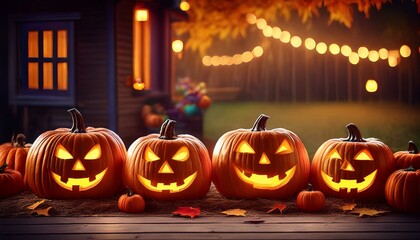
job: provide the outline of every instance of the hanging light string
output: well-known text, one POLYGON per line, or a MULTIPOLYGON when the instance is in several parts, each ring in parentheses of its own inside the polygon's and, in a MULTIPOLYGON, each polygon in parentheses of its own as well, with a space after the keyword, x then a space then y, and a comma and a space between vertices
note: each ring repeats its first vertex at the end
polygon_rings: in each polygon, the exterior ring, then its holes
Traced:
POLYGON ((286 44, 290 43, 293 47, 298 48, 303 46, 309 50, 316 50, 317 53, 322 54, 329 52, 334 55, 338 55, 339 53, 348 58, 349 62, 354 65, 358 64, 361 59, 367 59, 372 62, 376 62, 380 59, 387 60, 390 67, 396 67, 402 58, 408 58, 411 54, 411 50, 409 46, 403 45, 397 50, 389 50, 385 48, 381 48, 378 50, 370 50, 366 47, 362 46, 357 49, 357 51, 352 50, 348 45, 342 45, 341 47, 335 43, 328 45, 323 42, 318 42, 311 38, 307 38, 303 41, 301 37, 297 36, 292 36, 287 30, 282 30, 278 27, 273 27, 267 24, 267 21, 263 18, 258 18, 253 14, 248 14, 246 17, 248 23, 255 26, 260 29, 265 37, 271 37, 280 41, 286 44))
POLYGON ((232 55, 228 55, 218 56, 217 55, 211 56, 207 55, 202 58, 202 61, 203 65, 208 66, 225 66, 238 65, 244 63, 250 62, 254 59, 262 56, 264 51, 262 50, 264 49, 260 46, 255 46, 252 51, 244 51, 244 52, 232 55))

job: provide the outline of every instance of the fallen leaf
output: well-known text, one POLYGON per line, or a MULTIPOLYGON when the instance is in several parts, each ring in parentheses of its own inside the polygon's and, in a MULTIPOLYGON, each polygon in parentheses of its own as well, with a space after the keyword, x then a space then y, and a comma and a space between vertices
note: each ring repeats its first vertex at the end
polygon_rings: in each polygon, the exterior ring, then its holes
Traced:
POLYGON ((358 218, 366 215, 367 216, 376 216, 380 214, 390 212, 388 211, 379 211, 374 209, 366 208, 361 208, 357 209, 357 208, 350 212, 352 214, 359 214, 358 218))
POLYGON ((350 204, 346 204, 341 206, 340 209, 344 211, 350 211, 354 210, 357 205, 357 204, 352 203, 350 204))
POLYGON ((172 212, 173 215, 176 215, 186 217, 194 218, 200 216, 201 213, 200 208, 196 208, 190 207, 186 206, 188 207, 178 207, 176 211, 172 212))
POLYGON ((221 212, 222 213, 228 216, 245 216, 246 212, 246 210, 240 209, 231 209, 221 212))
POLYGON ((45 199, 43 199, 27 207, 27 209, 32 210, 36 209, 38 206, 45 202, 45 199))
POLYGON ((270 213, 276 210, 279 210, 282 215, 283 211, 287 209, 287 206, 283 203, 277 203, 273 205, 271 209, 266 212, 269 213, 270 213))
POLYGON ((31 212, 34 213, 35 213, 40 216, 49 216, 49 211, 52 207, 50 205, 50 207, 39 209, 35 209, 31 212))

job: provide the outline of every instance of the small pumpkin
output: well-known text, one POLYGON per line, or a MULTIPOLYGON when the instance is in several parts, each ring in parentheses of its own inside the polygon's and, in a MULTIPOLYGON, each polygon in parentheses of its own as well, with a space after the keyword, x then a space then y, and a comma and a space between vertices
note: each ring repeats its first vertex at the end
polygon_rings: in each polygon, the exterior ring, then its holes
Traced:
POLYGON ((302 191, 297 195, 296 204, 299 209, 306 212, 317 212, 323 209, 323 208, 325 204, 325 198, 324 194, 320 191, 314 191, 311 184, 308 184, 308 185, 307 189, 302 191))
POLYGON ((200 198, 207 194, 210 187, 211 179, 211 161, 206 147, 200 140, 193 136, 188 134, 183 134, 175 135, 174 129, 175 121, 168 118, 162 125, 159 134, 151 134, 137 139, 129 146, 127 160, 123 168, 123 183, 144 197, 164 201, 169 201, 200 198))
POLYGON ((211 105, 212 102, 210 97, 207 95, 202 95, 199 100, 198 99, 197 105, 199 108, 204 110, 208 109, 211 105))
POLYGON ((411 166, 416 169, 420 169, 420 154, 417 147, 413 141, 409 141, 408 146, 408 150, 406 151, 399 151, 395 153, 394 154, 395 160, 396 158, 397 169, 403 169, 407 168, 411 166))
POLYGON ((4 198, 6 197, 13 196, 23 191, 23 179, 21 173, 16 170, 10 169, 6 169, 8 165, 9 164, 5 163, 0 167, 0 198, 4 198))
POLYGON ((372 138, 364 139, 356 125, 349 123, 346 127, 348 132, 348 138, 341 138, 331 139, 322 144, 315 153, 311 166, 311 181, 314 186, 314 189, 322 191, 326 195, 335 197, 362 198, 382 198, 384 194, 383 191, 387 177, 396 169, 394 156, 390 148, 382 142, 372 138))
POLYGON ((145 207, 145 202, 142 196, 138 194, 134 194, 134 193, 131 188, 128 188, 128 190, 126 194, 121 195, 118 201, 118 207, 120 211, 128 213, 139 213, 144 211, 145 207))
POLYGON ((71 128, 61 128, 44 132, 35 141, 29 151, 27 158, 25 178, 28 185, 34 193, 40 197, 47 198, 63 199, 84 198, 91 198, 110 197, 117 193, 122 187, 121 180, 121 172, 122 164, 126 157, 126 149, 120 137, 111 130, 104 128, 85 127, 82 115, 76 108, 68 110, 72 118, 73 124, 71 128))
POLYGON ((420 212, 420 169, 415 169, 411 166, 406 169, 400 169, 392 173, 388 178, 385 187, 385 195, 387 203, 391 206, 403 212, 420 212))
POLYGON ((218 191, 227 198, 240 198, 244 199, 267 198, 279 199, 284 198, 291 197, 307 184, 309 176, 310 164, 308 155, 305 146, 296 134, 284 128, 277 128, 270 130, 266 130, 266 123, 269 116, 261 114, 257 119, 251 129, 239 129, 227 132, 218 139, 213 152, 212 165, 212 169, 213 181, 218 191))
POLYGON ((5 143, 0 145, 0 166, 7 162, 8 168, 16 170, 24 177, 25 171, 26 161, 28 150, 29 152, 30 144, 25 144, 26 136, 23 134, 16 134, 18 135, 13 135, 10 143, 5 143))

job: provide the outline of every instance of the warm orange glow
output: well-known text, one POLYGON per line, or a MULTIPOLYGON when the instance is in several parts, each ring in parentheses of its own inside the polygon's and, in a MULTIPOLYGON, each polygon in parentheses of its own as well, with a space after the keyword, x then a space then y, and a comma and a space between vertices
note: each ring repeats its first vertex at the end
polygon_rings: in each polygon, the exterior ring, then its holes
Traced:
POLYGON ((370 80, 367 80, 365 87, 367 92, 376 92, 378 88, 378 85, 376 81, 372 79, 368 79, 370 80))
POLYGON ((338 182, 333 181, 333 177, 328 176, 327 174, 322 171, 321 170, 321 175, 323 180, 329 188, 339 193, 340 189, 347 189, 347 193, 350 193, 352 189, 356 189, 358 193, 359 192, 362 192, 369 188, 373 183, 376 177, 377 169, 370 174, 364 178, 364 181, 358 182, 357 179, 352 180, 348 179, 342 179, 338 182))
POLYGON ((280 39, 281 35, 281 29, 277 27, 273 27, 273 32, 272 37, 276 39, 280 39))
POLYGON ((53 63, 51 62, 44 62, 43 65, 43 89, 45 89, 49 90, 53 89, 53 63))
POLYGON ((140 22, 143 21, 147 21, 148 19, 148 10, 146 9, 137 9, 135 12, 135 17, 136 21, 140 22))
POLYGON ((291 45, 296 48, 300 47, 302 43, 302 42, 301 38, 297 36, 293 36, 291 39, 291 45))
POLYGON ((247 51, 241 54, 243 55, 241 57, 243 62, 246 62, 244 63, 252 61, 253 57, 252 53, 249 51, 247 51))
POLYGON ((72 170, 75 171, 84 171, 86 170, 84 166, 80 160, 76 160, 75 164, 73 166, 72 170))
POLYGON ((400 51, 400 55, 405 58, 409 57, 411 54, 411 50, 409 46, 406 45, 402 45, 404 46, 401 46, 400 51))
MULTIPOLYGON (((354 160, 367 161, 372 161, 374 160, 371 154, 368 149, 364 149, 362 150, 358 153, 355 156, 354 160)), ((374 80, 369 80, 367 81, 372 81, 376 83, 376 81, 374 80)), ((377 87, 377 84, 376 85, 377 87)))
POLYGON ((354 65, 356 65, 359 61, 359 55, 356 53, 355 52, 351 52, 349 56, 349 62, 354 65))
POLYGON ((53 56, 53 31, 49 30, 45 31, 43 31, 43 57, 46 58, 52 58, 53 56))
POLYGON ((309 50, 313 50, 315 48, 316 44, 317 43, 313 40, 315 39, 310 38, 306 38, 308 39, 305 39, 305 47, 309 50))
POLYGON ((172 160, 179 161, 183 162, 184 161, 188 160, 189 156, 189 151, 187 147, 185 146, 184 146, 179 149, 178 150, 174 155, 172 158, 172 160))
POLYGON ((240 54, 236 54, 232 57, 233 59, 233 64, 238 65, 244 62, 242 60, 242 55, 240 54))
POLYGON ((91 189, 97 185, 101 182, 104 176, 107 171, 107 168, 100 173, 92 177, 95 179, 91 181, 90 182, 89 177, 85 178, 68 178, 66 183, 61 181, 61 176, 53 172, 51 172, 52 177, 56 183, 66 190, 72 191, 73 187, 77 187, 78 191, 85 191, 91 189))
POLYGON ((253 14, 247 14, 246 17, 248 23, 251 24, 255 24, 257 23, 257 19, 255 15, 253 14))
POLYGON ((400 59, 399 51, 397 50, 390 50, 388 53, 388 63, 390 67, 394 67, 397 66, 400 59))
POLYGON ((351 48, 347 45, 343 45, 340 50, 341 50, 341 54, 346 57, 349 57, 352 52, 351 48))
POLYGON ((176 53, 178 53, 182 51, 183 49, 183 42, 180 40, 174 40, 172 43, 172 50, 176 53))
POLYGON ((363 59, 367 58, 369 53, 369 50, 365 47, 361 46, 363 47, 359 47, 358 52, 359 57, 363 59))
POLYGON ((253 186, 253 188, 260 189, 275 190, 280 188, 287 184, 294 175, 296 170, 296 165, 285 172, 285 174, 284 178, 280 179, 278 174, 274 176, 270 177, 266 176, 268 175, 263 175, 252 173, 251 176, 246 175, 244 171, 242 171, 235 166, 234 168, 237 175, 242 181, 249 184, 253 186))
POLYGON ((255 57, 259 57, 262 56, 263 52, 263 48, 259 46, 255 47, 252 51, 252 52, 255 57))
POLYGON ((58 30, 57 33, 57 57, 62 58, 67 58, 67 30, 58 30))
POLYGON ((211 61, 211 57, 209 56, 204 56, 202 59, 202 61, 203 65, 207 66, 211 66, 212 65, 211 61))
POLYGON ((251 147, 247 141, 243 140, 238 146, 236 150, 236 151, 240 153, 255 154, 255 152, 253 148, 251 147))
POLYGON ((65 147, 60 144, 59 144, 56 149, 55 152, 55 156, 60 159, 66 160, 73 159, 73 156, 67 151, 65 147))
POLYGON ((28 57, 31 58, 38 58, 39 51, 38 50, 38 32, 36 31, 28 31, 28 57))
POLYGON ((380 59, 384 60, 388 58, 388 50, 384 48, 382 48, 378 51, 380 59))
POLYGON ((267 165, 271 163, 269 159, 265 153, 263 153, 259 161, 259 164, 263 164, 267 165))
POLYGON ((179 6, 182 11, 188 11, 190 9, 190 5, 187 1, 183 1, 179 4, 181 5, 179 6))
POLYGON ((316 47, 316 51, 320 54, 325 54, 327 50, 327 45, 323 42, 321 42, 317 44, 316 47))
POLYGON ((139 82, 134 82, 132 86, 133 88, 134 89, 138 91, 140 91, 144 89, 145 87, 145 83, 139 82))
POLYGON ((67 62, 63 62, 61 63, 57 63, 57 89, 60 90, 67 90, 68 88, 68 66, 67 62))
POLYGON ((31 89, 38 89, 39 87, 39 80, 38 67, 38 63, 36 62, 29 62, 28 65, 28 88, 31 89))
POLYGON ((85 155, 84 159, 87 160, 95 160, 100 158, 101 156, 101 152, 102 154, 100 144, 97 144, 93 146, 89 152, 85 155))
POLYGON ((293 151, 293 149, 289 143, 286 139, 284 139, 279 147, 276 151, 275 153, 278 154, 285 154, 292 153, 293 151))
POLYGON ((329 49, 330 53, 334 54, 332 55, 338 55, 336 54, 340 53, 340 48, 337 44, 333 43, 334 44, 330 44, 329 49))
POLYGON ((267 26, 263 28, 263 35, 266 37, 272 37, 273 33, 273 31, 272 27, 268 26, 267 26))
POLYGON ((181 181, 184 183, 180 185, 179 186, 177 182, 172 182, 168 184, 166 184, 159 182, 156 184, 152 185, 152 181, 140 175, 138 175, 138 179, 141 184, 149 190, 152 191, 157 192, 168 191, 171 193, 175 193, 180 192, 186 189, 193 183, 196 178, 197 174, 197 172, 196 172, 181 181))
POLYGON ((263 29, 267 26, 267 23, 265 19, 261 18, 258 18, 256 22, 257 28, 262 30, 263 29))
POLYGON ((369 53, 368 57, 371 62, 377 62, 379 59, 379 53, 377 51, 373 50, 372 49, 369 53))
POLYGON ((167 161, 165 161, 162 165, 158 172, 159 173, 168 174, 172 174, 174 173, 173 169, 172 169, 167 161))
POLYGON ((288 31, 282 31, 280 37, 280 41, 284 43, 288 43, 290 41, 291 35, 288 31))

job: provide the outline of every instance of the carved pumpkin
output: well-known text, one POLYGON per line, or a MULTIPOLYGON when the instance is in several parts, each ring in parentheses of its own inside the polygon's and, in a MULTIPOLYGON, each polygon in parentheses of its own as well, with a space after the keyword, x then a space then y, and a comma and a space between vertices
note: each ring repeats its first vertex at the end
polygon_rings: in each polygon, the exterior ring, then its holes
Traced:
POLYGON ((0 166, 7 162, 8 168, 16 170, 21 173, 22 177, 23 177, 25 173, 25 169, 27 154, 30 148, 30 144, 25 144, 26 136, 22 134, 18 134, 17 136, 13 135, 10 143, 5 143, 0 145, 0 166))
POLYGON ((391 206, 403 212, 420 212, 420 169, 415 170, 413 167, 410 167, 406 169, 401 169, 394 172, 388 177, 385 187, 385 195, 387 203, 391 206))
POLYGON ((306 212, 316 212, 321 210, 324 206, 325 202, 325 198, 324 194, 320 191, 313 191, 311 183, 310 185, 309 183, 307 189, 302 191, 297 195, 296 204, 299 209, 306 212))
POLYGON ((207 194, 211 181, 211 161, 207 149, 201 141, 192 135, 186 134, 175 135, 174 130, 175 121, 168 119, 162 124, 160 134, 151 134, 139 138, 131 144, 128 150, 128 154, 127 161, 123 168, 123 183, 144 197, 165 201, 200 198, 207 194))
POLYGON ((349 136, 345 138, 331 139, 322 144, 315 153, 311 167, 311 181, 315 189, 320 190, 327 195, 337 197, 364 198, 378 198, 383 197, 383 191, 387 177, 395 170, 395 160, 391 150, 387 145, 375 139, 363 139, 359 130, 354 124, 347 124, 347 128, 349 136))
POLYGON ((128 192, 125 194, 121 195, 118 201, 118 207, 120 211, 130 213, 139 213, 144 211, 145 206, 145 202, 142 196, 133 193, 132 189, 128 188, 128 192))
POLYGON ((411 166, 415 169, 420 169, 420 154, 417 148, 417 147, 413 141, 409 141, 408 146, 408 150, 406 151, 399 151, 395 153, 394 154, 395 160, 396 158, 397 169, 403 169, 407 168, 411 166))
POLYGON ((126 157, 126 149, 122 141, 119 136, 109 129, 103 128, 84 127, 83 117, 78 110, 73 108, 68 111, 71 115, 73 122, 72 129, 64 128, 43 132, 34 142, 28 154, 26 168, 26 181, 32 191, 40 197, 49 198, 65 199, 80 198, 96 198, 112 196, 121 188, 121 170, 122 164, 126 157))
POLYGON ((4 164, 0 166, 0 199, 3 198, 15 195, 23 191, 23 179, 21 174, 16 170, 11 169, 7 169, 5 168, 9 165, 5 162, 4 164))
POLYGON ((245 199, 266 198, 286 198, 293 195, 307 184, 309 176, 310 164, 308 155, 306 149, 301 141, 296 134, 286 129, 280 128, 269 130, 265 130, 266 122, 269 117, 262 114, 256 121, 251 129, 238 129, 226 133, 219 138, 214 148, 212 162, 212 169, 213 181, 218 191, 227 198, 241 198, 245 199))

